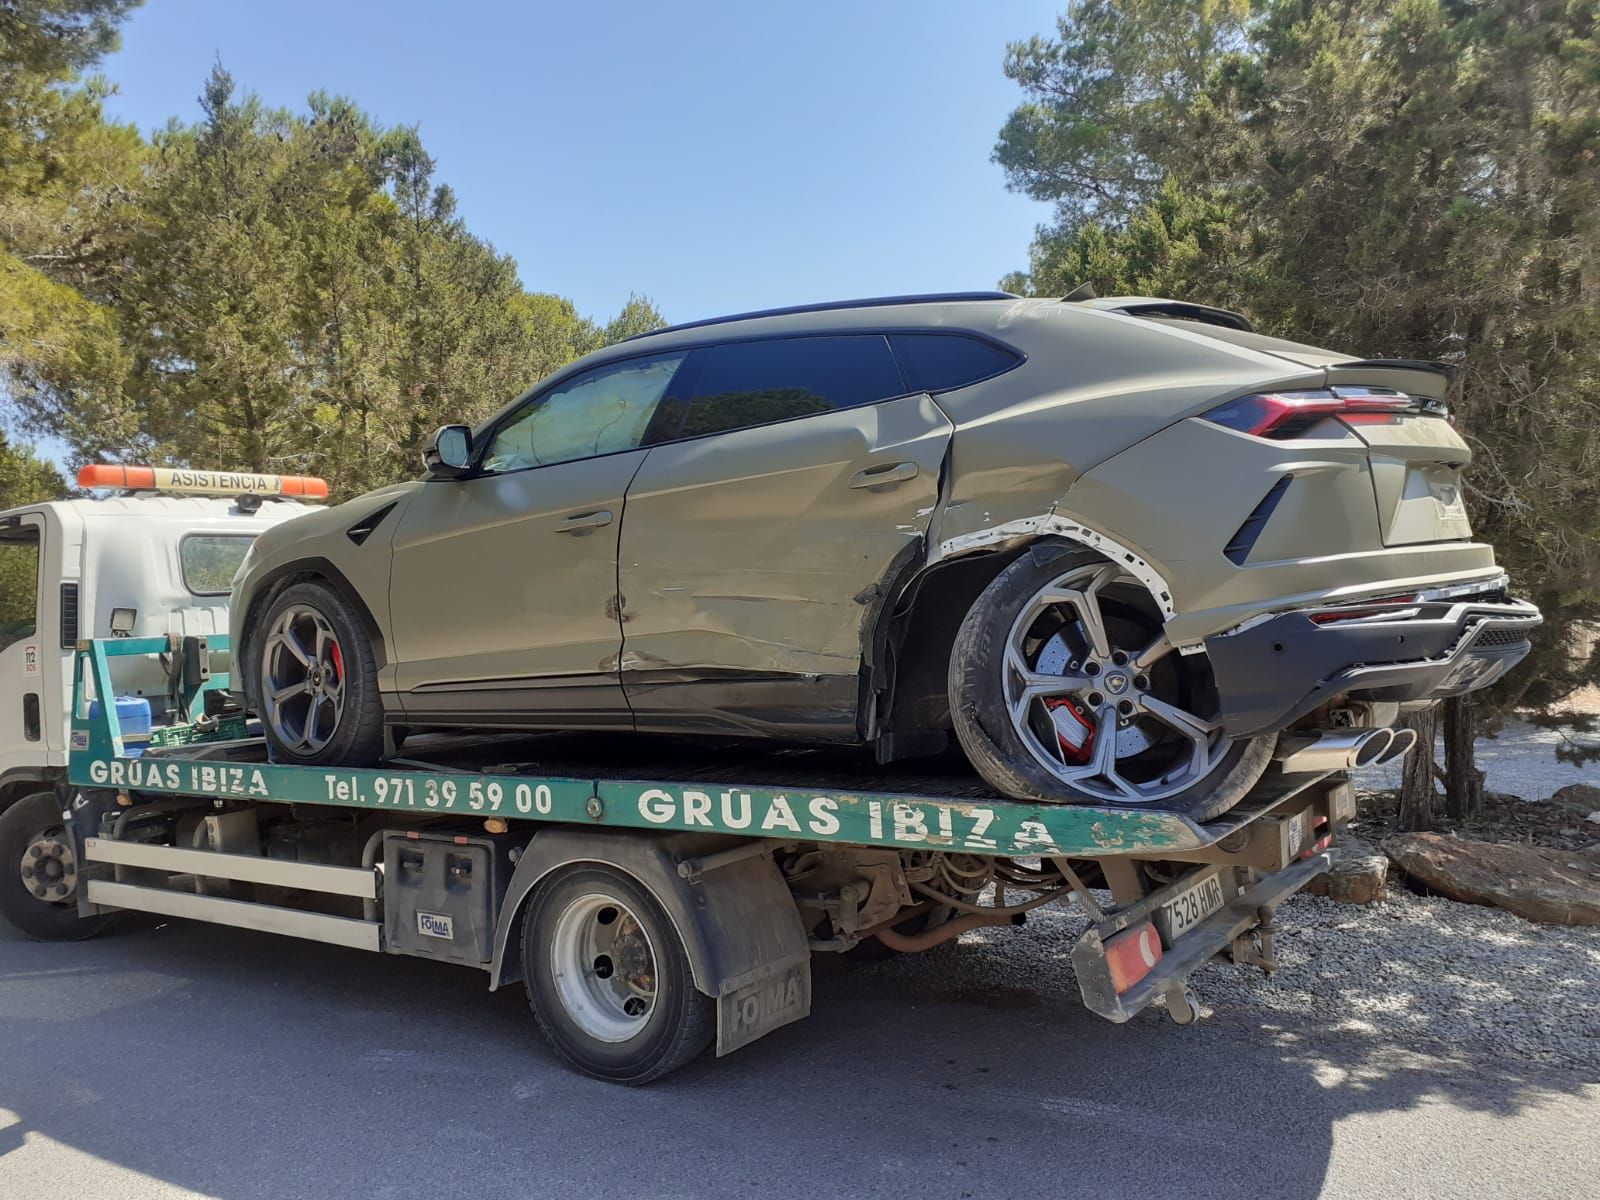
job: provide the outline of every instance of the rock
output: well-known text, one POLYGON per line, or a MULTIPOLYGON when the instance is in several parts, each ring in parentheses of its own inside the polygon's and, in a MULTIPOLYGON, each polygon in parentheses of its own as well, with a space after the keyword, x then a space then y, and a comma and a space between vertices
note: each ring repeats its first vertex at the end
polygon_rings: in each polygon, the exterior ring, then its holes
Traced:
POLYGON ((1304 888, 1307 893, 1324 896, 1339 902, 1353 904, 1370 904, 1382 898, 1385 892, 1389 862, 1385 855, 1359 839, 1347 836, 1332 850, 1332 864, 1326 872, 1313 878, 1304 888))
POLYGON ((1586 816, 1590 820, 1594 820, 1596 812, 1600 810, 1600 787, 1582 783, 1575 783, 1563 786, 1554 792, 1550 798, 1550 802, 1561 806, 1575 813, 1586 816))
POLYGON ((1430 833, 1395 835, 1382 842, 1383 851, 1401 872, 1433 892, 1463 902, 1501 907, 1531 921, 1569 925, 1600 925, 1600 879, 1595 878, 1600 858, 1585 852, 1555 850, 1527 845, 1482 842, 1430 833), (1577 868, 1567 865, 1581 859, 1577 868))

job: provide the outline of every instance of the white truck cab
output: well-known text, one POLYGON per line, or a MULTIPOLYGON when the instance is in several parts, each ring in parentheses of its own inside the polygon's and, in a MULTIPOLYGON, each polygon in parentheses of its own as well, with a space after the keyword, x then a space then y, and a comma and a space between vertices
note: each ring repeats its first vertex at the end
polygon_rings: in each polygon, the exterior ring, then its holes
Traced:
MULTIPOLYGON (((327 484, 317 479, 231 472, 92 465, 79 472, 78 484, 98 495, 28 505, 0 512, 0 812, 17 799, 50 786, 65 773, 74 650, 80 638, 226 634, 230 581, 249 544, 262 530, 310 511, 307 501, 326 498, 327 484)), ((127 659, 131 671, 116 678, 119 694, 146 696, 158 721, 166 704, 167 680, 155 660, 127 659)))

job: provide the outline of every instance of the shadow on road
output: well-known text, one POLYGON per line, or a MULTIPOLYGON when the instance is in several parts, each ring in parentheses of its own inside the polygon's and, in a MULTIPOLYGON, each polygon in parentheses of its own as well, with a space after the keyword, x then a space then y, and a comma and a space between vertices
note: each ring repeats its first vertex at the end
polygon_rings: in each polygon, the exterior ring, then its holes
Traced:
MULTIPOLYGON (((0 1195, 17 1159, 40 1137, 160 1182, 234 1200, 340 1196, 821 1196, 1016 1197, 1059 1195, 1312 1198, 1324 1187, 1337 1123, 1353 1116, 1417 1109, 1437 1102, 1503 1116, 1580 1089, 1584 1073, 1480 1053, 1473 1045, 1428 1046, 1380 1027, 1333 1029, 1243 1001, 1194 1031, 1149 1014, 1120 1029, 1083 1012, 1072 987, 1064 926, 1034 944, 966 942, 918 958, 880 964, 818 963, 814 1016, 724 1060, 706 1059, 648 1089, 624 1090, 568 1074, 538 1039, 519 988, 488 994, 483 976, 456 968, 208 927, 131 920, 95 942, 36 946, 0 928, 0 1106, 18 1119, 0 1127, 0 1195)), ((1549 995, 1558 981, 1528 978, 1528 992, 1549 995)))

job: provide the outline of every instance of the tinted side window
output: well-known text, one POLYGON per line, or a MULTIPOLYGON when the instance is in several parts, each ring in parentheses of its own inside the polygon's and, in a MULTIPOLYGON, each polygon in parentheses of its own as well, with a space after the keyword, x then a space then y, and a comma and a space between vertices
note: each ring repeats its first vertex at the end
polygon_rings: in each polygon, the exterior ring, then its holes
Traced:
POLYGON ((481 466, 488 472, 501 472, 572 461, 637 448, 641 443, 654 413, 686 355, 631 360, 582 375, 542 394, 496 432, 481 466))
POLYGON ((892 338, 896 352, 905 368, 912 384, 920 390, 935 392, 959 388, 1003 372, 1021 361, 1020 356, 1006 349, 972 337, 943 333, 895 334, 892 338))
POLYGON ((907 388, 882 334, 790 338, 725 344, 708 349, 680 437, 693 437, 840 409, 866 405, 907 393, 907 388))

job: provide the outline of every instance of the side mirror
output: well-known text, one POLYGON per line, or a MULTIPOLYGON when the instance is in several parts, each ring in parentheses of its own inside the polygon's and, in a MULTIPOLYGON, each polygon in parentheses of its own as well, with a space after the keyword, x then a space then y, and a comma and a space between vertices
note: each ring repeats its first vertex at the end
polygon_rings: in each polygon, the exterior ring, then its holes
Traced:
POLYGON ((423 462, 429 473, 442 478, 456 478, 466 473, 470 466, 472 450, 471 430, 467 425, 454 424, 440 427, 433 435, 423 453, 423 462))

